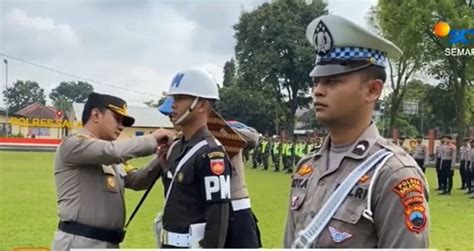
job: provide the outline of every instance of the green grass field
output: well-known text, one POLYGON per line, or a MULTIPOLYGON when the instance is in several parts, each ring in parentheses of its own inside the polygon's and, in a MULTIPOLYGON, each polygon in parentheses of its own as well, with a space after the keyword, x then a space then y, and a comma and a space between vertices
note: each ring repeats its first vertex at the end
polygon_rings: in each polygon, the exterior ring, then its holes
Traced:
MULTIPOLYGON (((19 152, 8 152, 0 151, 0 203, 1 207, 0 216, 0 250, 11 250, 15 247, 49 247, 57 226, 56 205, 56 199, 53 174, 53 153, 19 152)), ((259 219, 259 224, 262 234, 264 247, 269 248, 281 247, 286 215, 290 176, 286 174, 251 169, 247 169, 247 180, 252 199, 253 208, 259 219)), ((430 201, 431 215, 431 224, 430 247, 440 249, 465 250, 474 248, 474 200, 470 200, 460 191, 454 189, 452 197, 437 196, 433 190, 430 201)), ((161 210, 163 195, 161 183, 157 183, 151 194, 130 226, 125 240, 121 246, 125 248, 154 248, 155 244, 152 229, 152 222, 158 210, 161 210)), ((126 194, 128 211, 130 214, 143 192, 136 192, 128 190, 126 194)), ((433 169, 428 169, 428 177, 432 191, 435 187, 435 173, 433 169)), ((134 166, 141 166, 147 162, 147 158, 133 160, 134 166)), ((454 188, 459 187, 459 175, 456 170, 454 188)))

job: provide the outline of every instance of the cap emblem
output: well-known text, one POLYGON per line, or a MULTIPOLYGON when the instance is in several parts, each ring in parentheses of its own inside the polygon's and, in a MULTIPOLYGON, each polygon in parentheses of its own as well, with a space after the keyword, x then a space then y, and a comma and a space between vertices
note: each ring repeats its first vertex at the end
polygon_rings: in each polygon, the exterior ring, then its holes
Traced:
POLYGON ((314 42, 316 51, 319 56, 323 56, 327 54, 332 50, 333 46, 333 40, 332 36, 327 27, 321 20, 316 27, 314 37, 314 42))

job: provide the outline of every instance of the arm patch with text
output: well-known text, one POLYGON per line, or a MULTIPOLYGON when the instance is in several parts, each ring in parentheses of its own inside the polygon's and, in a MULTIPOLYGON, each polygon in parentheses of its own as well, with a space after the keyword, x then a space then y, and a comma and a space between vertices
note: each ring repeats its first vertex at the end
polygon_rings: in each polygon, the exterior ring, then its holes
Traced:
POLYGON ((231 188, 230 184, 231 180, 231 164, 229 160, 224 151, 219 149, 220 150, 215 150, 205 155, 202 161, 199 169, 200 175, 199 175, 202 180, 204 195, 206 202, 213 202, 226 201, 230 200, 231 196, 231 188))

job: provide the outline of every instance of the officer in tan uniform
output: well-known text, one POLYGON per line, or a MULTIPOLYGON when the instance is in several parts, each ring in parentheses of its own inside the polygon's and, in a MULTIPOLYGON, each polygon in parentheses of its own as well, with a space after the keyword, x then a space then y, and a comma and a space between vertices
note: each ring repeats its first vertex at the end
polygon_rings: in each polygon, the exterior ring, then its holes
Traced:
POLYGON ((468 182, 469 176, 468 165, 470 148, 470 143, 469 145, 470 140, 466 137, 463 144, 460 148, 460 165, 459 170, 461 178, 461 186, 458 190, 463 190, 468 188, 468 182))
POLYGON ((56 233, 52 246, 53 250, 68 250, 72 248, 117 248, 124 237, 125 212, 124 187, 140 190, 145 189, 156 176, 160 167, 152 162, 147 167, 140 169, 133 169, 126 161, 135 157, 150 155, 157 150, 158 142, 164 140, 164 144, 172 135, 167 131, 160 128, 149 135, 125 140, 116 140, 125 126, 130 126, 134 123, 134 119, 128 115, 126 101, 114 96, 91 93, 83 109, 82 120, 84 127, 74 134, 65 138, 56 151, 54 172, 58 201, 59 229, 56 233))
POLYGON ((451 195, 451 191, 453 186, 453 179, 454 173, 453 166, 455 165, 456 157, 456 147, 452 141, 452 137, 450 135, 446 135, 443 137, 445 142, 441 150, 441 177, 443 186, 443 190, 438 195, 451 195))
POLYGON ((413 158, 414 158, 418 165, 423 171, 425 174, 425 163, 427 163, 428 159, 428 148, 427 146, 423 144, 423 136, 419 135, 416 140, 417 142, 417 144, 413 154, 413 158))
POLYGON ((381 94, 386 77, 384 61, 387 54, 394 57, 400 57, 402 52, 392 43, 369 32, 347 19, 333 15, 327 15, 316 18, 308 25, 306 34, 309 41, 316 49, 316 66, 310 74, 313 79, 313 91, 315 117, 326 126, 329 132, 320 150, 304 157, 296 166, 292 179, 288 216, 284 238, 284 248, 427 248, 429 228, 428 188, 422 171, 413 159, 403 149, 388 142, 380 135, 374 123, 371 119, 374 106, 381 94))

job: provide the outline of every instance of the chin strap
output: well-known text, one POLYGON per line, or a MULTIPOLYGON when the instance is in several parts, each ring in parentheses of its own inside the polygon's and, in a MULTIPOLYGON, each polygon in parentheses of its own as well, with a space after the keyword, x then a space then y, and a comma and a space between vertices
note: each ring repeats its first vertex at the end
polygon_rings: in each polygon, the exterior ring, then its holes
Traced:
POLYGON ((179 125, 193 110, 197 104, 197 103, 199 99, 199 97, 195 97, 195 99, 193 101, 191 105, 186 112, 177 119, 174 123, 175 125, 179 125))

